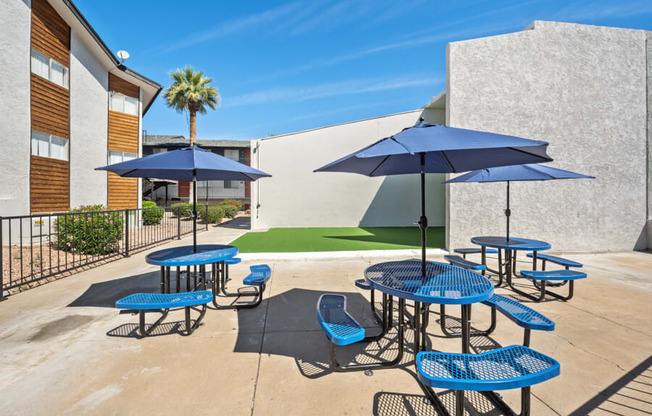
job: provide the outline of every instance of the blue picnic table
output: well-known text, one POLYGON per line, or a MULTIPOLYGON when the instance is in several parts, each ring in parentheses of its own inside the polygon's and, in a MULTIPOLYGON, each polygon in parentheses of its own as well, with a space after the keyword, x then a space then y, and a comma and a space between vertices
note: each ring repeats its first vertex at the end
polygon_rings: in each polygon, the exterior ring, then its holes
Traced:
POLYGON ((146 256, 146 263, 161 267, 161 293, 170 293, 170 267, 176 267, 177 292, 180 292, 180 284, 181 268, 186 267, 187 278, 186 285, 189 292, 191 289, 190 281, 191 271, 195 277, 195 290, 197 285, 197 266, 201 269, 199 274, 205 290, 206 280, 206 276, 205 265, 222 265, 225 260, 232 258, 238 254, 238 248, 234 246, 213 244, 197 245, 196 252, 192 246, 183 246, 170 248, 153 252, 146 256))
POLYGON ((503 265, 501 255, 501 250, 505 251, 505 272, 506 282, 511 288, 516 261, 516 251, 525 251, 532 252, 533 264, 533 270, 536 270, 537 252, 547 250, 551 248, 550 244, 544 241, 532 239, 520 238, 512 237, 508 239, 501 236, 478 236, 471 239, 471 243, 481 246, 482 252, 482 264, 486 266, 486 247, 498 249, 498 256, 499 270, 497 271, 488 268, 486 269, 499 274, 499 280, 498 287, 502 281, 503 274, 502 269, 503 265))
POLYGON ((425 348, 425 332, 428 322, 428 305, 432 304, 447 305, 461 305, 462 313, 462 351, 466 353, 470 350, 469 340, 470 336, 470 313, 472 304, 488 300, 493 294, 493 284, 487 279, 479 274, 454 266, 433 262, 426 262, 426 276, 421 275, 421 260, 405 260, 386 262, 374 265, 365 270, 365 277, 372 288, 384 294, 415 302, 414 328, 415 332, 415 355, 420 348, 425 348))

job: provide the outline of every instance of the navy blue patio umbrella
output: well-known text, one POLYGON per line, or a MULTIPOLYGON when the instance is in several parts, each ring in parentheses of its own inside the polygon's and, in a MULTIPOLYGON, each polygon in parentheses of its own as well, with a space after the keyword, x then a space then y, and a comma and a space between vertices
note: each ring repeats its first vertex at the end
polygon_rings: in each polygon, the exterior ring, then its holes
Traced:
POLYGON ((113 172, 123 177, 155 178, 193 182, 193 246, 196 251, 197 192, 196 185, 197 181, 220 180, 254 181, 263 177, 270 177, 271 175, 225 157, 195 146, 182 149, 160 153, 94 169, 113 172))
POLYGON ((594 177, 538 164, 522 164, 524 165, 498 167, 476 170, 457 177, 442 183, 483 182, 507 182, 506 203, 505 215, 506 217, 506 239, 509 240, 510 232, 510 218, 511 214, 510 205, 510 182, 515 181, 538 181, 560 179, 577 179, 581 178, 594 179, 594 177))
POLYGON ((421 216, 418 223, 421 230, 422 272, 425 276, 426 258, 426 232, 428 225, 425 210, 425 173, 458 173, 491 167, 553 161, 546 153, 548 143, 511 136, 423 123, 419 123, 396 134, 386 138, 318 169, 314 172, 345 172, 362 174, 370 177, 419 173, 421 178, 421 216))

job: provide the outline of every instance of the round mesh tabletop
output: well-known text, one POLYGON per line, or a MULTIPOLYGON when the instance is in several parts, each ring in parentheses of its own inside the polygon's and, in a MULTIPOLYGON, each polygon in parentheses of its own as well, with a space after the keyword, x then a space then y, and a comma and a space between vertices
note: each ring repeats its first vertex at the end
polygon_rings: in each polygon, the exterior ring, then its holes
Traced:
POLYGON ((515 238, 513 237, 508 240, 506 237, 496 236, 480 236, 478 237, 473 237, 470 241, 474 244, 481 246, 496 248, 501 249, 517 250, 534 251, 547 250, 551 248, 550 244, 544 241, 521 238, 515 238))
POLYGON ((218 262, 234 257, 238 252, 238 248, 230 245, 205 244, 203 245, 197 245, 197 252, 193 252, 193 246, 187 246, 175 247, 154 252, 146 256, 146 263, 154 265, 167 267, 188 266, 210 264, 218 262))
POLYGON ((372 288, 387 294, 414 301, 438 304, 468 304, 480 302, 489 299, 493 294, 493 284, 488 279, 477 273, 457 267, 439 263, 431 262, 426 262, 426 277, 421 275, 421 260, 406 260, 381 263, 371 266, 365 270, 365 276, 372 288))

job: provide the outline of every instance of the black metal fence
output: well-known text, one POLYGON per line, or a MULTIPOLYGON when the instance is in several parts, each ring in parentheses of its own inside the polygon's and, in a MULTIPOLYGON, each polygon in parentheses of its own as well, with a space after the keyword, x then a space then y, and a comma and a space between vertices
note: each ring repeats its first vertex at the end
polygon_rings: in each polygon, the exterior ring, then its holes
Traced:
MULTIPOLYGON (((46 279, 74 273, 90 266, 128 256, 133 252, 159 244, 193 232, 192 217, 187 207, 153 207, 149 208, 45 214, 0 217, 0 286, 2 290, 0 298, 10 289, 23 287, 27 288, 46 279)), ((198 230, 208 229, 208 223, 198 226, 198 230)), ((203 206, 197 210, 208 208, 203 206)))

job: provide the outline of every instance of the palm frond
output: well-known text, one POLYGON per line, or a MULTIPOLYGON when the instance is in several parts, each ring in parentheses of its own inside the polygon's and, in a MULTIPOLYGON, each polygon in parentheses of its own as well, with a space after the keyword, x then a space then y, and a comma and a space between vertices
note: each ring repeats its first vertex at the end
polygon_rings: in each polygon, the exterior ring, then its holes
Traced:
POLYGON ((215 87, 209 85, 214 79, 204 76, 204 71, 194 71, 190 65, 182 69, 177 69, 169 74, 173 82, 162 94, 167 106, 178 112, 189 111, 196 111, 203 114, 207 113, 207 107, 213 110, 218 107, 221 97, 218 91, 215 87))

